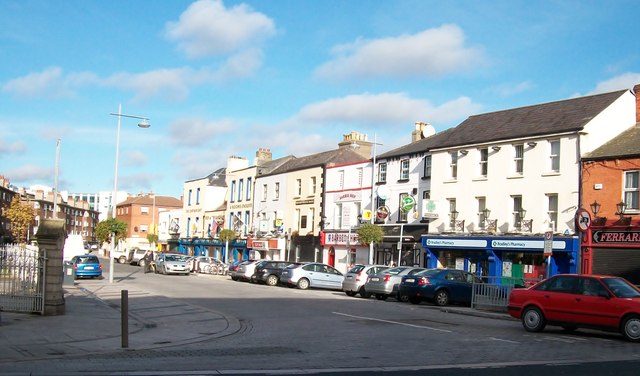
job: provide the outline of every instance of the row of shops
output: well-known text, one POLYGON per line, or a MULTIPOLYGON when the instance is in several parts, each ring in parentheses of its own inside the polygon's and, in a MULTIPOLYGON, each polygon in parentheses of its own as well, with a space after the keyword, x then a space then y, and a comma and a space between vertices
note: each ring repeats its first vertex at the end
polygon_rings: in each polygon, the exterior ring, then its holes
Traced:
MULTIPOLYGON (((426 234, 426 225, 391 225, 383 227, 384 238, 382 243, 374 245, 372 260, 374 264, 397 265, 414 265, 429 268, 456 268, 486 277, 510 277, 537 280, 561 273, 609 274, 622 276, 636 284, 640 284, 640 225, 628 223, 623 224, 613 221, 588 227, 574 236, 559 236, 551 233, 494 235, 486 233, 470 234, 426 234)), ((370 263, 371 247, 359 243, 355 231, 322 231, 319 237, 311 239, 298 239, 285 237, 266 239, 238 239, 227 245, 217 239, 177 239, 172 250, 191 255, 207 255, 231 262, 237 260, 262 258, 275 260, 324 262, 345 273, 351 265, 370 263)))

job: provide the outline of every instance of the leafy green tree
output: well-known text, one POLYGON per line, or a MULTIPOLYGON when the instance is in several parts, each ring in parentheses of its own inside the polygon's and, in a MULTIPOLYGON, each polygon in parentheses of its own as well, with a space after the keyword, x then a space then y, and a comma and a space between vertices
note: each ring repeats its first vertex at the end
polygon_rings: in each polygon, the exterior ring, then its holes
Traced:
POLYGON ((146 238, 151 245, 153 245, 157 243, 159 238, 157 234, 149 233, 148 233, 146 237, 146 238))
POLYGON ((25 244, 27 240, 29 229, 35 218, 35 213, 33 208, 28 204, 22 203, 19 196, 15 195, 9 207, 3 208, 3 215, 8 219, 11 224, 10 231, 16 241, 21 244, 25 244))
POLYGON ((97 240, 101 243, 105 242, 110 243, 112 235, 115 232, 117 241, 126 239, 127 229, 127 223, 123 221, 116 219, 110 218, 100 222, 96 226, 96 236, 97 240))
POLYGON ((223 242, 231 242, 235 240, 236 238, 236 234, 233 230, 229 229, 224 229, 219 232, 219 239, 223 242))
POLYGON ((368 245, 374 243, 378 243, 382 241, 383 237, 383 231, 381 227, 371 223, 367 223, 360 226, 356 231, 358 236, 359 242, 364 245, 368 245))

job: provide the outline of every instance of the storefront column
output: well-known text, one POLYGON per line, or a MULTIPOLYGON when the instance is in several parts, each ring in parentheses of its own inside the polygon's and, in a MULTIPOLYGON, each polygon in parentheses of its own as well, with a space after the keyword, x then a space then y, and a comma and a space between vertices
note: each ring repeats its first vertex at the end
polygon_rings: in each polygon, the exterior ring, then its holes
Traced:
POLYGON ((492 276, 502 276, 502 261, 500 257, 495 253, 493 249, 486 249, 486 253, 488 261, 489 266, 489 270, 487 275, 492 276))
POLYGON ((431 251, 432 250, 428 248, 424 248, 425 253, 424 254, 424 267, 427 268, 437 268, 438 264, 438 259, 435 253, 431 251))

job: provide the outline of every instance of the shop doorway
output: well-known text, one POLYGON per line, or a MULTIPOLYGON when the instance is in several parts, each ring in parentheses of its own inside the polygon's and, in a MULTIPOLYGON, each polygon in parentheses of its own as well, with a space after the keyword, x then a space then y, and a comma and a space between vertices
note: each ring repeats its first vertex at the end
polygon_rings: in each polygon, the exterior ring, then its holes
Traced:
POLYGON ((333 267, 335 267, 335 250, 333 246, 329 248, 328 255, 327 264, 333 267))

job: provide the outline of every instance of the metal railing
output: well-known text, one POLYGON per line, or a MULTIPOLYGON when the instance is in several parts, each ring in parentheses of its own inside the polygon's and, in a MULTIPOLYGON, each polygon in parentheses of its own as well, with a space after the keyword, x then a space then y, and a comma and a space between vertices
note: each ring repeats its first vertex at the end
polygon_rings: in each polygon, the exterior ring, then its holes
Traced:
POLYGON ((37 246, 23 245, 4 245, 0 247, 0 311, 4 311, 34 313, 44 314, 44 273, 45 257, 39 255, 39 250, 37 246))
POLYGON ((518 287, 527 287, 537 282, 537 279, 510 277, 477 277, 482 281, 474 281, 472 288, 472 296, 471 307, 475 309, 490 310, 495 311, 506 312, 507 308, 509 295, 512 289, 518 287))

